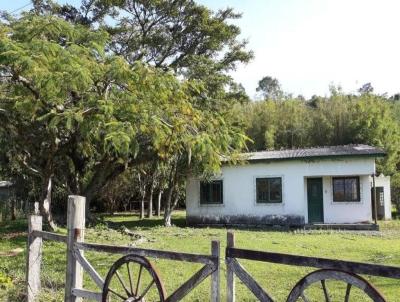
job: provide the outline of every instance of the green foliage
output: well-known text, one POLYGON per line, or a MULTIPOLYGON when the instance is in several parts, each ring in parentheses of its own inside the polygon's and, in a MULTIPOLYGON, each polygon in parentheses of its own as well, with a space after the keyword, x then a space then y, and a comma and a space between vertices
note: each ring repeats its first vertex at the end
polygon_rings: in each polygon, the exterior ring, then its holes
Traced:
POLYGON ((255 91, 261 92, 263 97, 266 99, 270 99, 275 100, 281 99, 283 95, 283 90, 282 92, 281 86, 278 80, 269 76, 265 76, 258 82, 258 86, 255 91))
MULTIPOLYGON (((253 143, 248 145, 251 150, 294 148, 333 145, 358 144, 367 144, 383 148, 387 153, 386 158, 377 160, 377 171, 392 176, 392 182, 393 192, 397 192, 400 187, 400 174, 398 170, 400 163, 400 155, 398 151, 400 147, 400 103, 391 100, 384 96, 376 95, 371 92, 354 95, 345 95, 340 90, 333 87, 331 97, 314 97, 310 100, 299 99, 273 100, 252 103, 243 105, 239 111, 244 112, 243 116, 246 120, 246 133, 252 139, 253 143)), ((395 199, 397 194, 393 194, 395 199)))
MULTIPOLYGON (((104 28, 109 34, 110 40, 107 45, 110 50, 126 59, 129 64, 134 64, 139 61, 164 70, 171 69, 188 79, 201 80, 207 88, 204 93, 214 97, 220 94, 225 94, 225 85, 236 85, 227 71, 234 70, 239 63, 247 63, 254 55, 246 49, 247 42, 239 40, 240 28, 232 24, 231 20, 239 19, 241 15, 237 13, 231 8, 222 9, 215 12, 206 7, 191 0, 165 1, 153 0, 148 1, 120 0, 103 0, 91 1, 83 0, 80 6, 60 5, 51 1, 35 1, 35 11, 39 14, 50 14, 57 15, 73 23, 87 26, 104 28)), ((243 93, 237 94, 233 93, 226 98, 243 98, 243 93)), ((212 101, 212 99, 205 99, 202 101, 212 101)))
POLYGON ((11 278, 0 271, 0 289, 3 290, 10 290, 13 285, 12 280, 11 278))
MULTIPOLYGON (((236 118, 231 115, 227 100, 228 96, 222 93, 210 101, 207 88, 202 81, 178 79, 176 73, 157 68, 139 61, 130 62, 126 56, 118 55, 109 50, 111 37, 103 30, 69 22, 50 14, 41 16, 26 12, 21 18, 7 20, 0 24, 0 72, 3 76, 1 81, 0 104, 0 139, 5 142, 1 152, 9 163, 9 174, 21 172, 30 181, 39 187, 44 197, 50 179, 54 178, 56 185, 63 187, 56 192, 83 194, 90 198, 99 193, 101 188, 129 166, 135 166, 142 162, 158 160, 179 170, 177 176, 182 181, 190 171, 211 174, 220 168, 220 156, 234 153, 243 148, 246 140, 236 118)), ((207 14, 206 8, 201 8, 207 14)))

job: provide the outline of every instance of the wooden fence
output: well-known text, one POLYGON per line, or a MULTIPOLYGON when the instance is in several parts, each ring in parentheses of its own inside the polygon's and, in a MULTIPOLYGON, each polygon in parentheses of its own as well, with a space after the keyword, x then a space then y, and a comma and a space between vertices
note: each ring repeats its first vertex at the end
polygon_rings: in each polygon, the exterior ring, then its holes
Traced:
POLYGON ((360 289, 374 302, 382 302, 386 301, 382 294, 370 283, 358 274, 400 279, 400 267, 387 266, 355 262, 303 256, 250 250, 235 247, 234 233, 228 231, 227 238, 226 256, 227 274, 227 302, 235 302, 235 275, 250 290, 259 301, 272 302, 273 300, 270 294, 265 291, 244 268, 237 259, 243 259, 287 265, 318 268, 319 270, 313 272, 300 279, 291 291, 286 302, 293 302, 301 299, 305 302, 312 301, 307 297, 306 290, 314 284, 320 285, 321 293, 320 301, 330 302, 331 298, 326 285, 326 281, 331 280, 341 281, 347 284, 346 291, 343 296, 345 302, 349 301, 351 294, 351 288, 356 287, 360 289))
MULTIPOLYGON (((29 216, 29 226, 26 282, 27 286, 27 301, 32 302, 36 300, 39 294, 41 285, 40 280, 43 240, 49 240, 61 242, 66 244, 67 257, 65 291, 65 301, 70 302, 81 301, 81 298, 106 302, 113 295, 123 301, 143 301, 152 286, 157 295, 157 301, 175 302, 180 300, 207 278, 211 276, 211 286, 210 290, 212 302, 220 301, 220 246, 219 241, 211 241, 211 255, 204 255, 109 245, 84 242, 85 224, 85 198, 80 196, 69 196, 68 202, 67 225, 67 236, 63 235, 42 231, 42 216, 29 216), (176 289, 171 295, 167 296, 161 279, 155 267, 148 261, 146 257, 202 264, 202 268, 176 289), (98 273, 84 255, 84 251, 92 251, 124 255, 112 265, 105 279, 98 273), (83 287, 83 272, 86 272, 98 287, 98 291, 89 291, 83 287), (141 285, 142 271, 147 271, 151 279, 150 283, 143 289, 141 285), (133 282, 131 271, 133 264, 139 266, 137 281, 133 282), (112 285, 112 279, 119 283, 121 292, 117 292, 112 285), (125 269, 126 277, 125 282, 121 276, 121 269, 125 269)), ((347 283, 343 301, 348 302, 351 296, 352 286, 361 289, 366 296, 376 302, 382 302, 386 301, 382 294, 372 285, 358 274, 400 279, 400 267, 388 266, 286 254, 249 250, 235 247, 234 233, 227 232, 227 245, 225 254, 227 285, 227 302, 235 302, 235 280, 236 276, 250 290, 259 301, 273 302, 272 296, 261 287, 239 262, 239 259, 243 259, 295 266, 310 267, 318 269, 299 280, 288 295, 287 302, 301 301, 308 302, 307 289, 311 286, 316 284, 320 287, 321 301, 331 302, 331 297, 325 281, 333 280, 347 283)))
POLYGON ((51 240, 66 243, 67 255, 65 291, 65 302, 72 302, 79 301, 83 298, 98 301, 108 301, 108 295, 114 295, 124 301, 141 301, 153 285, 159 296, 159 301, 166 301, 170 302, 179 301, 209 276, 211 276, 211 301, 216 302, 220 301, 220 266, 220 245, 218 241, 211 241, 211 255, 204 255, 136 248, 124 246, 117 246, 84 242, 85 220, 85 198, 81 196, 69 196, 68 202, 67 225, 67 235, 65 236, 49 232, 42 231, 42 216, 30 216, 28 224, 29 231, 28 236, 28 247, 26 280, 27 288, 27 302, 36 301, 41 288, 40 279, 43 240, 51 240), (171 294, 167 296, 162 282, 154 266, 144 257, 172 260, 203 264, 203 267, 171 294), (93 251, 116 254, 127 255, 115 262, 104 280, 84 256, 84 251, 93 251), (83 274, 84 270, 99 288, 97 292, 87 290, 83 288, 83 274), (150 284, 139 293, 139 286, 142 274, 145 269, 153 279, 150 284), (131 272, 131 262, 140 265, 136 288, 134 289, 131 272), (114 276, 121 284, 123 292, 118 294, 110 287, 111 281, 114 276), (118 270, 122 267, 127 268, 129 284, 123 281, 118 270))

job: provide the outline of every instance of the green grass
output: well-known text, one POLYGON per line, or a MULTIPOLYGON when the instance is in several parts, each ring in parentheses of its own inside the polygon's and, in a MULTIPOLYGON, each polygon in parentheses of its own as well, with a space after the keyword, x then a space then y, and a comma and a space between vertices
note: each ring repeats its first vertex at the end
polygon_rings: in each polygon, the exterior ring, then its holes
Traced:
MULTIPOLYGON (((236 245, 243 248, 357 261, 400 266, 400 220, 381 223, 381 232, 302 231, 278 231, 235 229, 236 245)), ((177 212, 173 218, 174 227, 164 228, 160 219, 138 220, 137 216, 124 214, 111 216, 103 216, 105 223, 86 230, 85 238, 87 242, 104 243, 118 245, 133 245, 137 247, 195 253, 210 254, 211 240, 221 240, 221 256, 223 257, 226 240, 226 228, 186 228, 184 212, 177 212), (135 244, 135 239, 121 232, 123 226, 146 239, 143 243, 135 244), (106 222, 111 223, 112 229, 107 228, 106 222)), ((12 223, 0 224, 0 253, 21 247, 25 251, 14 257, 0 257, 0 301, 23 301, 24 285, 26 226, 26 221, 20 220, 12 223)), ((253 276, 271 295, 277 301, 284 301, 297 280, 314 269, 247 261, 240 261, 253 276)), ((65 245, 47 241, 44 246, 41 301, 63 301, 65 273, 65 245)), ((167 260, 151 259, 152 263, 156 266, 166 287, 167 293, 171 293, 201 267, 200 265, 167 260)), ((400 280, 363 276, 377 286, 389 301, 398 301, 400 297, 400 280)), ((121 256, 90 252, 86 252, 86 256, 101 275, 105 276, 112 263, 121 256)), ((207 279, 183 301, 209 301, 209 279, 207 279)), ((255 301, 255 299, 245 287, 238 282, 237 287, 237 301, 255 301)), ((330 283, 329 287, 334 295, 344 295, 345 289, 330 283)), ((222 259, 222 277, 221 292, 225 301, 225 266, 222 259)), ((96 287, 85 274, 85 287, 96 290, 96 287)), ((354 290, 353 301, 364 301, 354 290)))

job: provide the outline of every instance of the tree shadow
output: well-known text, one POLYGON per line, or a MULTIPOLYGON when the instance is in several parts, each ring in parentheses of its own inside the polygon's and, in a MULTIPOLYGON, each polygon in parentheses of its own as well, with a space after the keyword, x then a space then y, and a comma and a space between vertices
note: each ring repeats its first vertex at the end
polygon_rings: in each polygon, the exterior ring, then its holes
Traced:
MULTIPOLYGON (((145 230, 164 226, 164 222, 162 217, 156 217, 150 218, 138 219, 138 215, 132 214, 116 213, 118 214, 106 215, 101 215, 101 220, 105 222, 108 226, 114 229, 120 229, 121 227, 125 227, 129 229, 143 229, 145 230), (123 218, 120 220, 113 220, 113 218, 123 218)), ((172 225, 178 227, 182 228, 186 227, 186 218, 182 216, 172 217, 172 225)))
POLYGON ((25 247, 27 240, 27 228, 28 230, 27 221, 24 219, 17 219, 19 220, 9 221, 5 221, 0 223, 0 241, 5 241, 10 245, 12 246, 25 247))

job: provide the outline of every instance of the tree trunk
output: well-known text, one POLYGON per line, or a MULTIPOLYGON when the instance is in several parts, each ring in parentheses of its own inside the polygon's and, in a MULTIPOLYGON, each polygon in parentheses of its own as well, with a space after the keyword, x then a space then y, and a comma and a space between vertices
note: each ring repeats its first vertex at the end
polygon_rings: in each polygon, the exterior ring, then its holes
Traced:
MULTIPOLYGON (((174 210, 176 206, 178 201, 179 195, 180 194, 176 193, 173 202, 172 199, 172 194, 173 196, 172 192, 168 199, 167 200, 166 204, 169 205, 165 207, 164 218, 164 226, 168 227, 172 226, 171 220, 173 211, 174 210)), ((173 188, 171 191, 173 192, 173 188)))
POLYGON ((142 192, 142 196, 140 206, 140 219, 144 219, 145 215, 145 203, 146 191, 145 188, 142 192))
POLYGON ((148 204, 148 218, 152 218, 153 216, 153 199, 154 185, 152 185, 150 189, 150 192, 148 204))
POLYGON ((156 212, 157 217, 160 217, 161 213, 161 202, 163 191, 161 188, 158 193, 157 203, 157 207, 156 212))
POLYGON ((46 182, 44 188, 43 194, 44 198, 40 204, 40 212, 41 214, 48 223, 50 228, 52 231, 56 231, 57 227, 53 219, 51 210, 52 192, 52 176, 48 177, 46 182))
POLYGON ((16 207, 15 209, 16 200, 14 196, 11 200, 11 219, 12 221, 16 220, 16 207))
MULTIPOLYGON (((93 199, 104 186, 109 181, 113 179, 125 171, 125 166, 121 164, 113 162, 108 162, 110 161, 104 159, 95 167, 95 171, 90 181, 85 188, 82 193, 76 192, 75 193, 86 197, 86 201, 85 212, 87 222, 94 221, 94 217, 90 212, 90 204, 93 199)), ((78 187, 84 187, 82 185, 78 187)))
POLYGON ((164 210, 164 226, 169 227, 171 226, 171 215, 172 213, 170 212, 171 208, 171 202, 173 190, 173 186, 168 189, 167 196, 165 201, 164 210))

